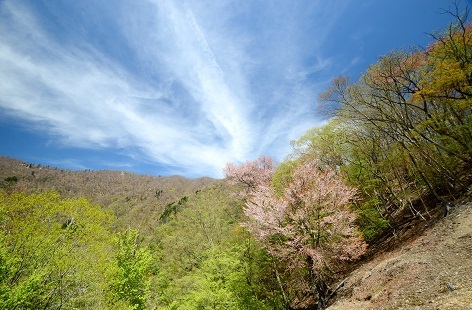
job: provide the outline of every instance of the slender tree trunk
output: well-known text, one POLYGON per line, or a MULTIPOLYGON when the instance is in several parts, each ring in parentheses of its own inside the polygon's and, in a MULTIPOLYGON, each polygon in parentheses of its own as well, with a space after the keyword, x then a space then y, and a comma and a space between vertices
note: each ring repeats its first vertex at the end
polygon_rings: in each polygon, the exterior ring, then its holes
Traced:
POLYGON ((273 266, 277 281, 278 284, 283 297, 285 306, 287 307, 289 304, 289 302, 286 295, 284 290, 283 287, 278 271, 277 266, 275 260, 273 260, 273 266))

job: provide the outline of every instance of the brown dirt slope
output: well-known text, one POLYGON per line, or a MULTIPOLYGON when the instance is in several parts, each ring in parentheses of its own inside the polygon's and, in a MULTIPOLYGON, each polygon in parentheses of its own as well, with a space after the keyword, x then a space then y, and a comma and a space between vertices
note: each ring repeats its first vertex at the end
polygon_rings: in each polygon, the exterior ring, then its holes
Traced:
POLYGON ((472 309, 472 199, 467 199, 453 208, 448 216, 440 220, 423 234, 405 243, 391 251, 382 253, 359 267, 350 274, 347 284, 339 291, 337 300, 328 310, 354 309, 449 309, 453 310, 472 309))

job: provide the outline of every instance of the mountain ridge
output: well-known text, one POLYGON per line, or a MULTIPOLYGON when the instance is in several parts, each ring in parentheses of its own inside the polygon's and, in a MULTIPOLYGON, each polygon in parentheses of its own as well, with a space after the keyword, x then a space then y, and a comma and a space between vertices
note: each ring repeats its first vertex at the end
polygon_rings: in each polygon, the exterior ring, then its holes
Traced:
POLYGON ((152 231, 156 225, 160 213, 164 210, 165 206, 178 201, 184 197, 190 196, 210 185, 221 182, 221 180, 205 177, 191 179, 181 176, 154 176, 116 170, 83 170, 75 171, 25 162, 19 159, 4 156, 0 156, 0 180, 4 187, 8 187, 29 192, 49 190, 53 189, 62 196, 70 198, 80 196, 86 197, 103 208, 112 210, 117 220, 116 227, 133 227, 143 229, 148 232, 152 231))

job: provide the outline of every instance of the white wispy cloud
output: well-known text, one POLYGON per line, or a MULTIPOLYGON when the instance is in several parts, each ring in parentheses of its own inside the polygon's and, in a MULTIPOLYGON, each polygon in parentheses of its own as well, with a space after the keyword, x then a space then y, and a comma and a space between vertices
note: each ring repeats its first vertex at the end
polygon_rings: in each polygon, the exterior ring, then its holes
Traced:
MULTIPOLYGON (((325 82, 312 77, 329 69, 330 60, 316 53, 336 18, 324 2, 307 1, 305 9, 283 2, 255 2, 251 4, 234 1, 190 3, 158 0, 138 3, 118 2, 107 7, 116 19, 111 29, 120 35, 122 45, 132 51, 132 63, 118 59, 80 33, 69 42, 61 42, 41 20, 41 15, 26 4, 18 1, 4 1, 0 3, 0 97, 0 107, 5 113, 28 121, 38 130, 55 136, 62 145, 96 149, 117 148, 142 161, 175 167, 175 174, 221 176, 221 168, 229 161, 244 161, 265 153, 280 159, 289 151, 289 141, 296 138, 317 121, 313 111, 318 84, 325 82), (317 34, 310 45, 304 32, 306 27, 312 27, 308 32, 317 34)), ((87 27, 87 20, 81 20, 81 27, 87 27)))

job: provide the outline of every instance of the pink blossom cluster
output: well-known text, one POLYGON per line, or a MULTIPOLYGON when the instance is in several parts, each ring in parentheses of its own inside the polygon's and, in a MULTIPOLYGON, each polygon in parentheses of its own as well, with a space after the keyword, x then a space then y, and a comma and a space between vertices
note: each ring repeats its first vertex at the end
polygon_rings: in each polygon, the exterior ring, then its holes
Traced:
POLYGON ((244 184, 247 200, 244 212, 248 220, 243 224, 266 248, 273 255, 287 262, 291 268, 310 268, 316 273, 322 273, 327 270, 334 271, 340 267, 343 262, 359 258, 366 250, 366 245, 355 225, 355 214, 349 209, 349 205, 356 199, 356 189, 345 184, 339 172, 323 165, 317 160, 313 160, 299 164, 293 173, 293 181, 286 187, 282 196, 278 198, 270 184, 271 178, 274 168, 272 161, 264 157, 254 162, 239 166, 228 164, 225 172, 230 182, 244 184))

